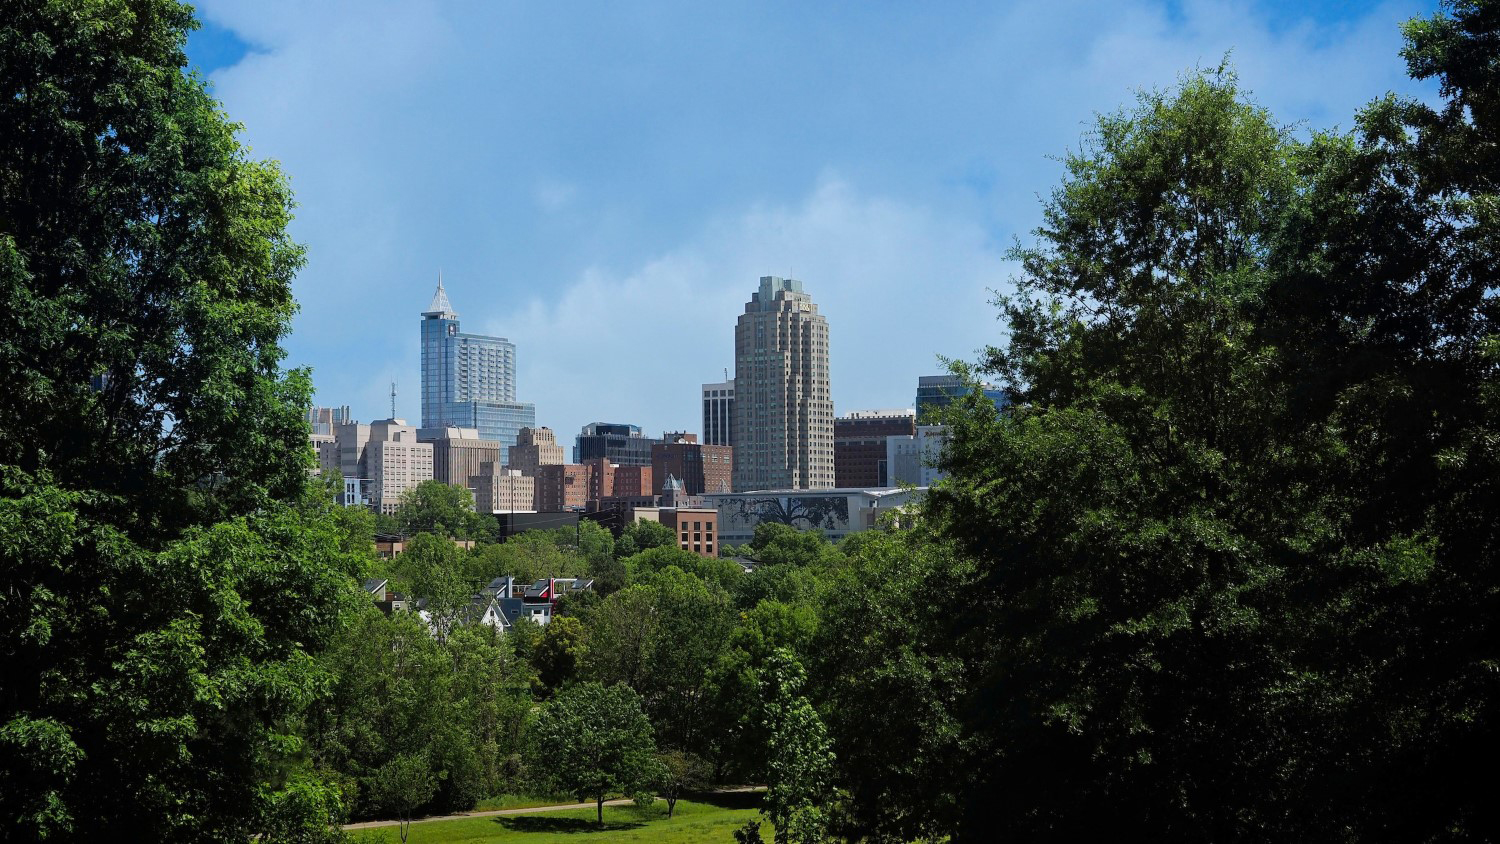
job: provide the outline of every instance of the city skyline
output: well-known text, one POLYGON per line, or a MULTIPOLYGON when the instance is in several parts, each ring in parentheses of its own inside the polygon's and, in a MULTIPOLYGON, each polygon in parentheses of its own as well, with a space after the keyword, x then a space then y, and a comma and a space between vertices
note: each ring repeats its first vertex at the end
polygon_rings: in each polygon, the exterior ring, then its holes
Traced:
POLYGON ((1433 2, 1342 3, 1013 3, 951 9, 644 4, 606 10, 374 2, 352 6, 207 0, 189 50, 257 156, 281 160, 300 206, 290 234, 307 245, 309 262, 294 284, 301 308, 287 342, 289 366, 312 366, 318 405, 350 405, 361 420, 387 416, 391 381, 399 383, 398 416, 420 418, 418 339, 405 322, 427 302, 439 266, 471 332, 508 337, 523 350, 517 376, 541 423, 569 435, 598 418, 631 421, 651 434, 698 426, 699 384, 718 380, 734 358, 724 316, 738 312, 745 280, 773 274, 816 280, 820 308, 842 332, 831 366, 838 408, 904 406, 915 377, 940 371, 937 355, 972 360, 978 348, 1004 340, 990 300, 1010 287, 1005 249, 1040 223, 1040 202, 1063 173, 1055 155, 1078 147, 1090 113, 1129 105, 1135 89, 1169 87, 1185 71, 1230 59, 1255 98, 1289 123, 1345 127, 1356 108, 1389 90, 1430 96, 1433 86, 1408 81, 1398 54, 1400 20, 1432 10, 1433 2), (620 377, 612 364, 621 354, 666 345, 695 364, 693 375, 667 385, 620 377))

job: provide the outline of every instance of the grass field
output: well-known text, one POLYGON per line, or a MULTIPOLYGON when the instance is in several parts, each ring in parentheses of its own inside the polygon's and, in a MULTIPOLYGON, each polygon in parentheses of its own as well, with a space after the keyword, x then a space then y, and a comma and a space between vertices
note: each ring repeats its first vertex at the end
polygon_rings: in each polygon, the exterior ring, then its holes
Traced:
MULTIPOLYGON (((604 807, 604 828, 595 825, 595 807, 551 813, 464 819, 412 824, 407 844, 465 844, 481 842, 504 842, 508 844, 586 844, 590 842, 662 842, 666 844, 687 844, 691 842, 733 842, 733 831, 748 821, 762 819, 757 811, 762 795, 754 793, 732 793, 678 801, 674 817, 668 820, 664 800, 643 811, 633 806, 604 807)), ((395 826, 351 833, 359 844, 388 844, 401 841, 395 826)), ((762 835, 769 841, 772 831, 769 824, 762 825, 762 835)))

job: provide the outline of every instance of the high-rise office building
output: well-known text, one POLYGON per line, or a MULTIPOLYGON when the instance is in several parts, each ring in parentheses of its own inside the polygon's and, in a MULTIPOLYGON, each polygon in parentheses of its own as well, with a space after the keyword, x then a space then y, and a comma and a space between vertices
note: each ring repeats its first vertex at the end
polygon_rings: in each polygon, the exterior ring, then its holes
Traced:
POLYGON ((703 418, 703 445, 734 446, 734 380, 730 379, 724 382, 702 384, 703 418))
MULTIPOLYGON (((968 394, 970 389, 960 377, 951 375, 920 376, 914 403, 914 408, 919 422, 926 422, 933 418, 928 414, 946 407, 956 400, 968 394)), ((1003 408, 1007 402, 1003 390, 993 385, 985 383, 979 385, 979 391, 996 403, 997 407, 1003 408)))
POLYGON ((461 333, 457 314, 449 301, 441 280, 428 309, 421 314, 421 407, 423 428, 461 427, 478 429, 481 438, 498 442, 502 451, 515 444, 520 428, 535 426, 535 405, 516 402, 516 354, 514 344, 503 338, 461 333))
POLYGON ((486 462, 481 465, 479 474, 469 477, 469 485, 474 491, 477 512, 484 513, 532 511, 535 504, 535 478, 524 475, 520 470, 501 468, 497 462, 486 462))
POLYGON ((764 276, 736 325, 733 490, 738 491, 781 489, 825 489, 834 487, 833 409, 829 370, 829 335, 827 323, 798 280, 764 276))
POLYGON ((622 466, 651 466, 651 447, 662 440, 644 437, 640 427, 633 424, 596 422, 585 425, 576 439, 572 457, 575 463, 582 463, 597 458, 606 458, 609 462, 622 466))
POLYGON ((358 477, 369 478, 370 505, 378 512, 390 514, 399 506, 402 494, 422 482, 433 479, 433 448, 431 444, 417 441, 417 428, 406 424, 404 420, 392 418, 373 422, 370 426, 345 425, 340 428, 366 429, 368 438, 363 446, 358 477))

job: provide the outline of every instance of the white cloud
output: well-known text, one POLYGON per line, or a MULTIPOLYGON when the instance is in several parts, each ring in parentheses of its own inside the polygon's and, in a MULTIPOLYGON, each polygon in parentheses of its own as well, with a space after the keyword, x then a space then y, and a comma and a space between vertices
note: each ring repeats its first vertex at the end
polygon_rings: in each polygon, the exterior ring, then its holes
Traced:
POLYGON ((401 384, 400 412, 417 417, 417 320, 441 265, 467 330, 492 330, 519 343, 521 394, 566 439, 582 424, 602 418, 660 428, 698 429, 697 385, 732 367, 732 327, 760 274, 799 276, 831 322, 835 405, 840 409, 907 404, 916 375, 933 371, 936 354, 964 357, 1000 336, 988 290, 1007 283, 1001 249, 1033 227, 1061 168, 1048 157, 1076 147, 1093 114, 1129 104, 1132 89, 1170 86, 1185 69, 1216 65, 1227 50, 1254 97, 1286 122, 1348 125, 1357 106, 1389 89, 1426 90, 1404 80, 1396 23, 1428 8, 1429 0, 1388 0, 1336 24, 1269 14, 1260 5, 1211 0, 1181 2, 1038 0, 936 13, 928 6, 746 7, 724 4, 571 7, 535 4, 204 0, 203 14, 257 46, 254 54, 214 75, 218 93, 258 154, 282 160, 301 202, 293 234, 309 245, 310 262, 296 284, 302 308, 288 345, 292 364, 312 364, 321 402, 352 405, 361 419, 386 415, 390 379, 401 384))
POLYGON ((622 276, 594 267, 556 297, 531 299, 524 313, 488 322, 487 328, 519 343, 521 389, 539 403, 539 421, 569 435, 590 421, 626 421, 644 425, 648 431, 700 428, 699 385, 733 371, 733 326, 762 274, 799 277, 830 324, 834 397, 837 410, 909 405, 918 375, 939 371, 935 354, 968 356, 996 331, 989 290, 1006 279, 1006 268, 978 223, 864 193, 830 173, 801 202, 789 207, 763 205, 707 224, 698 236, 622 276))

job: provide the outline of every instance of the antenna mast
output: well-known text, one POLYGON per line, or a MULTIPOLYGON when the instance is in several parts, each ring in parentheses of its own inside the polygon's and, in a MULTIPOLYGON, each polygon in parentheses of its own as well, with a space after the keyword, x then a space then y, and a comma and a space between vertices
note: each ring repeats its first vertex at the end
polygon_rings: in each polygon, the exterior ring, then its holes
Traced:
POLYGON ((391 383, 390 397, 391 401, 391 417, 389 418, 396 419, 396 413, 397 383, 393 380, 391 383))

